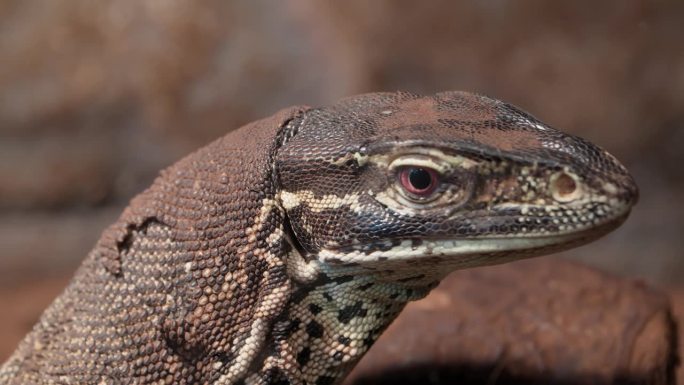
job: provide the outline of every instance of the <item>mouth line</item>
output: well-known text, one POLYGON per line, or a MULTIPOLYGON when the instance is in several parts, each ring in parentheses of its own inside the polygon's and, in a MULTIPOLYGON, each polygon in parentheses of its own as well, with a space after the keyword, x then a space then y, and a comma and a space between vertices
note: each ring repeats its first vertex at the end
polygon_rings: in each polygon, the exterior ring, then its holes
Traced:
POLYGON ((520 232, 513 234, 494 234, 478 237, 477 236, 458 238, 441 238, 437 237, 431 239, 438 240, 450 239, 471 240, 490 240, 513 239, 537 239, 564 238, 562 237, 572 238, 579 237, 586 234, 599 233, 604 233, 616 228, 627 219, 629 212, 623 214, 591 223, 580 224, 572 223, 567 223, 556 224, 556 226, 565 226, 566 228, 562 230, 558 229, 555 231, 547 231, 543 232, 538 230, 534 230, 526 232, 520 232), (573 227, 573 225, 581 228, 573 227))
POLYGON ((537 233, 480 237, 460 238, 441 238, 407 239, 385 245, 381 243, 376 247, 370 247, 374 243, 360 244, 351 249, 339 248, 332 248, 322 249, 319 253, 319 260, 326 262, 337 263, 341 262, 348 263, 380 262, 387 260, 397 261, 418 259, 422 257, 455 257, 501 253, 508 254, 517 252, 541 255, 560 251, 565 249, 587 243, 601 237, 619 226, 626 218, 628 214, 597 226, 590 227, 580 230, 541 234, 537 233))

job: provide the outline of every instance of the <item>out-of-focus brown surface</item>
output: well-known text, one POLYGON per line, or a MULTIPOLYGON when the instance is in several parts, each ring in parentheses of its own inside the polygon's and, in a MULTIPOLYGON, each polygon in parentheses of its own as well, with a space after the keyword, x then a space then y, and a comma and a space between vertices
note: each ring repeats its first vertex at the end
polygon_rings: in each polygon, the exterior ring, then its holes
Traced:
POLYGON ((493 384, 671 384, 674 380, 674 364, 676 360, 676 338, 670 304, 665 294, 647 287, 643 283, 614 277, 571 262, 548 258, 454 273, 424 300, 410 304, 372 348, 348 379, 346 384, 493 384))
POLYGON ((423 93, 459 88, 479 92, 517 104, 554 126, 585 137, 610 150, 631 169, 641 189, 641 200, 629 221, 614 235, 568 255, 617 272, 670 284, 684 283, 684 201, 680 198, 684 192, 684 110, 684 50, 681 45, 684 28, 684 2, 676 0, 630 0, 553 2, 534 0, 396 2, 351 0, 345 2, 287 1, 283 2, 249 1, 125 0, 104 4, 85 0, 55 2, 7 0, 0 3, 0 218, 0 283, 19 282, 27 277, 17 271, 32 271, 38 274, 69 274, 130 198, 149 184, 159 170, 188 152, 246 122, 269 115, 283 106, 298 104, 320 105, 354 93, 400 89, 423 93))
POLYGON ((19 322, 16 311, 41 308, 49 294, 41 288, 67 279, 107 225, 112 222, 129 199, 151 182, 158 170, 192 150, 242 124, 267 115, 289 104, 326 104, 341 97, 362 92, 400 89, 422 93, 453 89, 470 90, 512 102, 554 126, 582 136, 612 151, 633 173, 641 190, 641 200, 628 221, 618 231, 591 245, 564 254, 623 275, 642 277, 657 285, 684 287, 684 114, 684 22, 684 2, 677 0, 628 0, 552 2, 541 0, 453 1, 371 1, 320 2, 311 0, 265 1, 120 0, 116 2, 0 0, 0 292, 0 331, 19 322))
POLYGON ((681 361, 684 360, 684 338, 684 330, 681 329, 684 327, 684 290, 680 289, 676 290, 673 290, 668 293, 671 296, 674 310, 675 321, 678 327, 678 331, 677 336, 678 336, 679 356, 680 362, 676 370, 676 378, 678 384, 684 384, 684 367, 681 361))
POLYGON ((4 362, 14 350, 21 339, 37 321, 42 312, 62 290, 66 286, 68 279, 53 278, 33 281, 10 288, 0 287, 0 310, 4 321, 0 330, 0 361, 4 362))

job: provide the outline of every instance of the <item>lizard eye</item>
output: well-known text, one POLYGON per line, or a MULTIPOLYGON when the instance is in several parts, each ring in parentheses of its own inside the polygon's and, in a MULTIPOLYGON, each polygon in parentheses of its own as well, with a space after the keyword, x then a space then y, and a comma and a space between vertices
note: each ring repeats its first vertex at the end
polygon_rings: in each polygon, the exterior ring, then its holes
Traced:
POLYGON ((399 174, 399 181, 403 189, 412 195, 420 197, 427 197, 435 191, 439 184, 439 180, 438 173, 432 169, 424 167, 406 167, 401 170, 399 174))

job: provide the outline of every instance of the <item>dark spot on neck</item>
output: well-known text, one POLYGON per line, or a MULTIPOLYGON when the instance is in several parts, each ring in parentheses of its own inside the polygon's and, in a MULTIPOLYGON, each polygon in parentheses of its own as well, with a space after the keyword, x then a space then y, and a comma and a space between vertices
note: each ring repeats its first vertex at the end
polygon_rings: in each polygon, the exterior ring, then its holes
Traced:
POLYGON ((301 324, 301 320, 297 318, 295 318, 288 323, 285 329, 283 334, 287 337, 291 336, 294 333, 298 330, 301 324))
POLYGON ((309 336, 313 338, 319 338, 323 336, 323 326, 315 320, 311 320, 306 326, 306 331, 309 336))
POLYGON ((309 362, 311 354, 311 349, 308 347, 304 347, 297 355, 296 359, 301 368, 302 367, 303 367, 309 362))
POLYGON ((352 281, 354 278, 354 276, 348 275, 346 276, 342 276, 334 278, 333 281, 338 284, 341 284, 352 281))
POLYGON ((357 290, 364 291, 368 289, 374 285, 374 283, 372 282, 370 282, 359 286, 357 290))
POLYGON ((309 305, 309 309, 311 313, 315 315, 320 313, 322 310, 322 308, 316 304, 312 303, 310 304, 309 305))
POLYGON ((349 337, 341 336, 339 337, 338 338, 338 342, 346 346, 349 346, 351 342, 351 340, 349 337))
POLYGON ((274 385, 289 385, 291 384, 285 373, 275 366, 274 368, 270 368, 266 374, 266 378, 269 378, 268 383, 274 385))
POLYGON ((301 288, 296 289, 293 293, 290 300, 292 304, 298 304, 308 296, 311 290, 311 288, 303 287, 299 287, 301 288))
POLYGON ((355 317, 365 317, 367 314, 367 310, 362 307, 363 303, 360 301, 358 301, 352 305, 341 308, 338 313, 338 319, 341 323, 346 324, 350 321, 355 317))

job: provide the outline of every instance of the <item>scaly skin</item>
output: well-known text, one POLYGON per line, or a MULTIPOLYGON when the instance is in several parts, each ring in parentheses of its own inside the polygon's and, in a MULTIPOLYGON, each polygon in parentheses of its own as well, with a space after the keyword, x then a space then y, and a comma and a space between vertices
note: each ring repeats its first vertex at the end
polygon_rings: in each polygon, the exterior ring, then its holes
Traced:
POLYGON ((63 294, 58 297, 0 372, 0 384, 191 384, 338 384, 408 301, 424 297, 446 274, 456 269, 500 263, 549 253, 584 244, 605 234, 623 222, 637 198, 637 188, 624 167, 608 153, 586 141, 557 131, 514 107, 492 99, 461 92, 448 92, 426 97, 403 93, 368 94, 346 99, 326 108, 294 107, 235 131, 166 169, 150 188, 134 199, 117 222, 107 229, 63 294))

